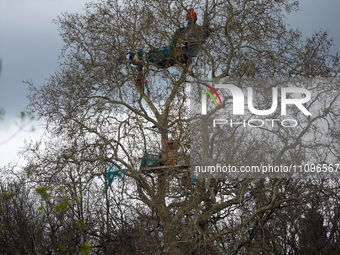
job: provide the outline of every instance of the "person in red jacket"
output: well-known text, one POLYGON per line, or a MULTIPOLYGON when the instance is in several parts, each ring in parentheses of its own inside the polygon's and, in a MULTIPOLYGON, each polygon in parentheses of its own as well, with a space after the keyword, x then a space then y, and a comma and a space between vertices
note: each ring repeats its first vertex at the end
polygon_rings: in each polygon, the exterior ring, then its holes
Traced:
POLYGON ((195 24, 197 20, 197 15, 195 11, 194 12, 194 8, 190 8, 189 11, 189 13, 187 13, 186 20, 188 21, 188 25, 191 25, 192 24, 192 20, 193 20, 195 24))

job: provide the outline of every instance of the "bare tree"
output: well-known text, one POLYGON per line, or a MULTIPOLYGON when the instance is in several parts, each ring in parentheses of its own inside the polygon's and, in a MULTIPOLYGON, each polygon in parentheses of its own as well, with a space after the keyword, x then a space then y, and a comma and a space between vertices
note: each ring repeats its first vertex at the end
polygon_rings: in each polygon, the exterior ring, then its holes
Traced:
MULTIPOLYGON (((338 57, 329 55, 331 41, 324 32, 320 32, 303 42, 300 31, 290 29, 284 22, 284 13, 296 10, 299 2, 286 0, 280 1, 206 1, 203 5, 195 1, 137 1, 129 0, 122 3, 118 1, 102 1, 88 4, 84 14, 64 14, 56 20, 65 44, 61 57, 60 69, 40 88, 30 83, 30 107, 41 117, 46 118, 52 141, 43 150, 32 147, 27 152, 31 165, 26 169, 30 179, 42 186, 62 187, 73 205, 66 204, 71 214, 70 219, 77 219, 82 225, 76 245, 91 243, 93 248, 108 253, 122 241, 131 240, 130 245, 120 251, 124 254, 143 253, 179 254, 253 254, 259 251, 269 254, 281 254, 287 250, 283 235, 277 238, 270 235, 283 223, 278 220, 297 204, 307 205, 311 200, 311 184, 303 180, 238 178, 197 179, 193 184, 188 176, 190 141, 187 80, 199 79, 209 72, 212 79, 241 78, 294 77, 330 77, 338 75, 338 57), (111 165, 117 168, 117 178, 103 195, 103 188, 111 181, 106 172, 111 165), (196 25, 187 25, 185 16, 193 6, 199 17, 196 25), (134 231, 141 233, 140 237, 133 235, 134 231)), ((255 155, 251 149, 237 142, 235 133, 228 133, 230 146, 238 149, 234 156, 249 152, 248 162, 257 162, 266 153, 255 155)), ((286 160, 302 147, 288 140, 282 142, 279 160, 286 160)), ((324 112, 331 120, 339 115, 334 109, 337 96, 328 113, 324 112)), ((286 135, 284 130, 279 130, 274 134, 278 137, 286 135)), ((310 144, 306 145, 310 150, 323 155, 310 144)), ((302 133, 311 127, 307 125, 298 130, 302 133)), ((338 188, 338 184, 331 184, 327 188, 338 188)), ((56 220, 57 214, 47 213, 56 220)))

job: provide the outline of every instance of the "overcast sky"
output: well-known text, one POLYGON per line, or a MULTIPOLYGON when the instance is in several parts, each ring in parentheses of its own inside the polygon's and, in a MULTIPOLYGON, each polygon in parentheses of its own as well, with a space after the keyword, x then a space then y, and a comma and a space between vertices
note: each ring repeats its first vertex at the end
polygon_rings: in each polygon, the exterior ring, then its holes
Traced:
MULTIPOLYGON (((58 58, 63 43, 58 33, 57 26, 51 22, 60 14, 66 11, 81 13, 87 0, 0 0, 0 59, 2 59, 2 70, 0 78, 0 108, 5 108, 6 113, 4 121, 0 122, 0 167, 12 160, 18 160, 17 153, 20 147, 24 146, 23 139, 31 137, 36 140, 43 133, 37 123, 33 123, 38 131, 33 132, 23 131, 2 146, 1 143, 16 132, 18 128, 15 123, 17 115, 24 110, 28 103, 26 86, 22 84, 22 80, 31 80, 38 85, 44 83, 44 80, 54 73, 58 66, 58 58)), ((339 14, 340 6, 340 0, 302 0, 300 4, 301 11, 290 15, 288 22, 297 27, 307 36, 320 29, 329 31, 330 37, 335 39, 335 45, 333 52, 339 51, 340 45, 340 18, 339 14)))

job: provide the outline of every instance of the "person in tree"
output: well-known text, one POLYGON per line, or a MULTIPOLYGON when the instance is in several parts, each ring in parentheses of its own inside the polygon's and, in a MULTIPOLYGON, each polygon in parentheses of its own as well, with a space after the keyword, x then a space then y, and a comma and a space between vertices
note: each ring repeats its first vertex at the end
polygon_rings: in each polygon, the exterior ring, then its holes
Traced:
POLYGON ((197 14, 194 10, 194 8, 190 8, 188 13, 187 14, 186 19, 188 22, 188 26, 194 23, 195 24, 197 20, 197 14))
POLYGON ((143 62, 141 61, 139 61, 137 65, 137 69, 138 73, 136 81, 136 85, 141 86, 142 84, 144 74, 143 69, 143 62))
POLYGON ((136 84, 139 86, 143 85, 142 84, 144 73, 143 68, 144 64, 143 59, 143 48, 140 48, 136 55, 135 56, 133 61, 135 65, 137 65, 138 76, 137 77, 136 84))

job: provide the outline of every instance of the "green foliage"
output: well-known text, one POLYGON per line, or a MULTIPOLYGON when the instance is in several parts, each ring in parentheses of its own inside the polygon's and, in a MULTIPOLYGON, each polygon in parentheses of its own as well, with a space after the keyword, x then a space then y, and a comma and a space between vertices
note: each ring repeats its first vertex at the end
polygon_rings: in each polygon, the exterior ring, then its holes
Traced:
POLYGON ((1 197, 5 200, 9 200, 13 198, 15 194, 12 192, 3 192, 2 194, 1 192, 1 197))
POLYGON ((85 242, 80 245, 81 250, 81 254, 84 255, 89 254, 92 250, 92 245, 88 243, 85 242))
POLYGON ((41 211, 45 209, 44 206, 40 206, 37 208, 39 212, 40 211, 41 211))
POLYGON ((47 187, 39 187, 34 190, 41 195, 42 195, 42 196, 47 194, 47 187))
POLYGON ((80 220, 75 222, 77 227, 81 229, 82 228, 86 225, 85 224, 83 220, 80 220))
POLYGON ((48 192, 48 190, 52 190, 54 188, 50 187, 38 187, 34 190, 44 198, 46 198, 50 196, 48 192))
POLYGON ((65 201, 59 204, 54 206, 54 207, 57 212, 64 211, 67 209, 68 205, 68 200, 65 201))
POLYGON ((67 195, 62 187, 55 190, 58 192, 60 192, 64 199, 64 201, 54 206, 54 208, 57 212, 61 212, 66 210, 69 205, 69 198, 68 193, 67 195))
POLYGON ((34 230, 33 234, 35 238, 35 241, 38 243, 42 243, 43 232, 43 228, 37 224, 34 226, 34 230))
POLYGON ((58 249, 60 250, 58 251, 66 252, 67 251, 67 247, 63 245, 60 245, 58 249))
POLYGON ((83 220, 75 220, 75 224, 78 229, 83 231, 87 231, 89 228, 85 223, 83 220))
POLYGON ((33 164, 29 164, 28 166, 24 168, 25 171, 28 176, 30 176, 34 174, 37 168, 37 166, 33 164))

